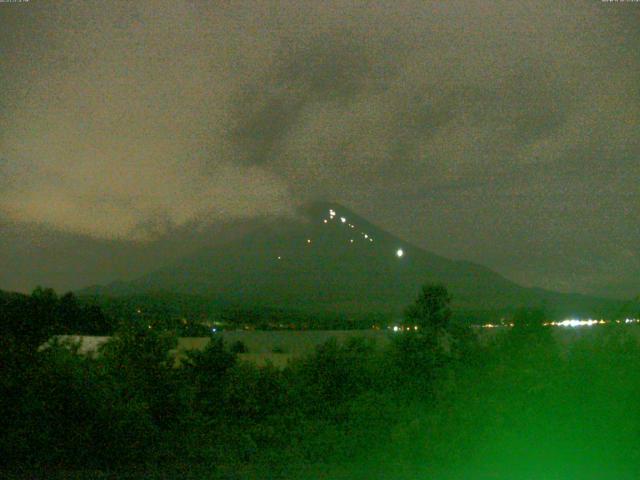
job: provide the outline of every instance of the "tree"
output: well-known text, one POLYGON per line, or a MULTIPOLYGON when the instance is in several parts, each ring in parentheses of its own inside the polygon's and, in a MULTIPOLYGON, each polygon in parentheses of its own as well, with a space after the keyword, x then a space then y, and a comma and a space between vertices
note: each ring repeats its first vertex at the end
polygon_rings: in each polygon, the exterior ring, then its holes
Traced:
POLYGON ((55 310, 58 300, 54 291, 50 289, 44 289, 38 286, 31 296, 18 294, 0 294, 0 343, 4 349, 9 348, 33 352, 55 332, 56 326, 56 314, 55 310))
POLYGON ((195 390, 196 408, 203 413, 209 416, 219 415, 223 406, 222 396, 227 384, 230 372, 237 362, 236 354, 229 352, 222 339, 218 337, 211 340, 204 350, 190 350, 185 352, 185 357, 181 362, 182 370, 195 390))
POLYGON ((81 331, 80 333, 92 335, 107 335, 113 332, 113 328, 112 323, 99 306, 95 305, 90 305, 83 308, 83 316, 84 320, 81 331))
POLYGON ((230 350, 233 354, 248 353, 248 349, 245 343, 240 340, 236 340, 230 347, 230 350))
POLYGON ((441 284, 428 284, 423 286, 421 291, 414 304, 408 307, 405 312, 405 323, 409 326, 417 326, 422 330, 446 330, 449 326, 452 314, 450 306, 451 300, 451 296, 445 286, 441 284))
POLYGON ((85 333, 80 331, 80 320, 82 316, 82 311, 77 299, 73 293, 70 292, 65 294, 59 299, 56 310, 57 317, 57 324, 56 326, 60 333, 68 333, 72 334, 85 333))
POLYGON ((97 361, 100 368, 109 373, 117 384, 121 386, 125 396, 130 401, 141 401, 147 405, 156 424, 164 428, 177 417, 179 402, 172 392, 172 384, 175 374, 175 357, 172 352, 176 349, 178 339, 174 332, 152 328, 139 322, 129 322, 121 325, 119 330, 112 336, 108 342, 100 346, 97 361))
POLYGON ((504 340, 510 344, 512 349, 521 353, 525 350, 531 349, 540 353, 544 351, 546 347, 551 347, 555 345, 552 334, 552 328, 545 325, 545 320, 549 317, 544 308, 528 308, 522 307, 514 312, 512 319, 513 326, 504 340))
POLYGON ((546 314, 543 308, 534 308, 532 309, 521 307, 514 313, 513 318, 514 329, 532 331, 538 331, 543 328, 545 320, 546 314))

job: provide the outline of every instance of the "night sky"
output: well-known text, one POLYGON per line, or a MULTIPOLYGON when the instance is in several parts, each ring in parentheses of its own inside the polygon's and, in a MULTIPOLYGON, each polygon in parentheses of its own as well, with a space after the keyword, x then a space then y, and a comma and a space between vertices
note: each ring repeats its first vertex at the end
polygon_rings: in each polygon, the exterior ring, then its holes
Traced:
POLYGON ((0 289, 28 290, 40 283, 66 290, 105 280, 135 261, 143 245, 161 243, 177 255, 187 248, 183 240, 206 226, 223 229, 224 222, 270 214, 294 215, 297 207, 315 199, 338 202, 410 242, 447 257, 479 262, 524 285, 619 296, 640 292, 640 2, 472 1, 291 2, 103 1, 33 1, 0 4, 0 289), (75 251, 80 258, 108 247, 120 252, 115 264, 86 270, 56 267, 63 252, 75 251))

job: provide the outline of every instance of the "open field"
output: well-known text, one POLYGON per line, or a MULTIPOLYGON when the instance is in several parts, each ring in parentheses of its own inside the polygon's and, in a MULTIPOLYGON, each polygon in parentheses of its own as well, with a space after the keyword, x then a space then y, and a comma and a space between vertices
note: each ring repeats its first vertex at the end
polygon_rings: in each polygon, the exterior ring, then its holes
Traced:
MULTIPOLYGON (((393 337, 402 334, 384 330, 363 330, 289 331, 232 330, 219 332, 211 337, 179 337, 176 350, 179 358, 184 352, 191 350, 203 350, 213 338, 222 338, 228 347, 236 342, 242 342, 248 351, 239 354, 239 358, 259 366, 263 366, 269 363, 277 367, 284 367, 290 359, 307 355, 313 353, 316 347, 331 339, 336 339, 340 344, 351 338, 364 338, 378 347, 387 346, 393 337)), ((552 327, 553 336, 559 345, 566 347, 579 340, 596 341, 598 332, 607 329, 624 334, 624 338, 632 338, 640 343, 640 325, 616 325, 602 326, 596 325, 591 327, 552 327)), ((63 341, 79 342, 79 353, 94 355, 100 346, 109 340, 109 336, 92 336, 65 335, 56 337, 63 341)), ((479 328, 472 329, 483 343, 488 342, 507 331, 508 327, 491 329, 479 328)))

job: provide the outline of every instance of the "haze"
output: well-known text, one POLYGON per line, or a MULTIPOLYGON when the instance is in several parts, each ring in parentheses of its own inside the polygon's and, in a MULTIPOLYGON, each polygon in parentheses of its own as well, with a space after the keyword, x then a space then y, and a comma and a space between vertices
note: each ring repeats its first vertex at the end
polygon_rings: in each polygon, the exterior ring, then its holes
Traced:
POLYGON ((33 2, 0 6, 0 289, 27 291, 40 283, 60 289, 76 288, 140 272, 159 259, 182 255, 200 232, 221 231, 230 222, 267 215, 294 215, 297 208, 314 199, 338 202, 413 243, 444 256, 481 263, 524 285, 621 297, 636 294, 640 266, 639 135, 640 106, 639 11, 633 3, 571 2, 352 2, 134 2, 33 2), (88 267, 64 262, 71 251, 88 267), (91 260, 106 249, 119 254, 91 260), (140 261, 141 251, 155 251, 140 261))

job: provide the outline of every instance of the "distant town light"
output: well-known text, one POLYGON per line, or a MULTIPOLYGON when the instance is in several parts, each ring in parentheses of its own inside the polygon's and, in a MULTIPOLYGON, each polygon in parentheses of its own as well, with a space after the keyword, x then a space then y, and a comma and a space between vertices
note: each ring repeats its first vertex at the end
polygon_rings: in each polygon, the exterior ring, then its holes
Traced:
POLYGON ((329 222, 327 221, 329 220, 325 219, 323 221, 325 224, 329 222))
POLYGON ((405 252, 401 249, 398 249, 396 252, 397 257, 401 258, 402 256, 403 258, 404 253, 405 252))
POLYGON ((346 218, 344 217, 340 217, 341 222, 344 223, 346 222, 346 218))
POLYGON ((312 240, 311 239, 307 239, 307 244, 311 244, 312 242, 312 240))
POLYGON ((350 239, 350 243, 353 243, 355 241, 352 239, 350 239))

